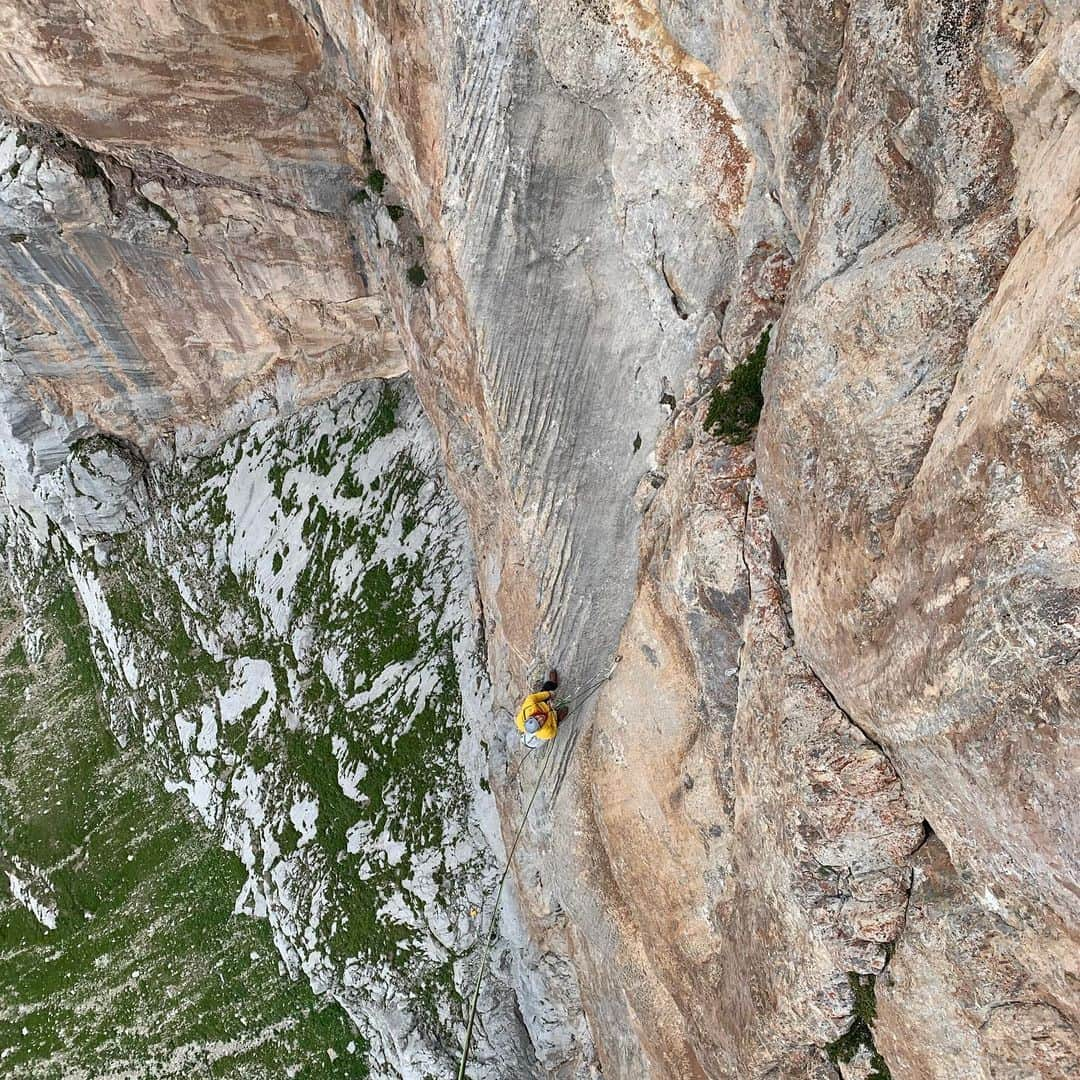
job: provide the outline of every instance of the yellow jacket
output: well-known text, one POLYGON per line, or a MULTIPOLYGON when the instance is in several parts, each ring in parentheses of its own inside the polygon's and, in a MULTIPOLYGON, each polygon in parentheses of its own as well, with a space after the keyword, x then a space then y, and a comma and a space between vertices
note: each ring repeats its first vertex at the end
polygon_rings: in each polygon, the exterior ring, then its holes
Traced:
POLYGON ((554 695, 552 691, 541 691, 530 695, 524 701, 515 718, 515 722, 519 732, 525 733, 525 722, 527 718, 534 715, 542 721, 542 725, 534 736, 541 740, 550 740, 556 736, 558 725, 558 720, 555 708, 551 701, 554 695))

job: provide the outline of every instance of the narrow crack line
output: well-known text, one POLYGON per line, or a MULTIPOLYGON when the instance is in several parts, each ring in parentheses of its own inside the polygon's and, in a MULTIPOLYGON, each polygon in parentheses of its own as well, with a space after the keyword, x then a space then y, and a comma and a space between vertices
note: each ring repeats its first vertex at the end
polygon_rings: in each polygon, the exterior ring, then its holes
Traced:
POLYGON ((232 259, 226 249, 222 248, 221 251, 223 261, 230 271, 236 280, 239 288, 242 295, 249 295, 242 279, 232 259))
MULTIPOLYGON (((673 307, 680 319, 687 320, 689 316, 682 306, 681 299, 666 268, 666 255, 661 253, 660 260, 660 267, 662 276, 670 295, 670 299, 673 307)), ((655 243, 655 231, 654 233, 654 245, 655 243)))
MULTIPOLYGON (((742 537, 742 542, 739 547, 740 557, 747 575, 747 599, 748 617, 753 597, 751 568, 746 553, 746 548, 749 523, 750 506, 753 498, 756 486, 756 478, 751 478, 745 502, 744 511, 742 537)), ((743 639, 745 645, 745 633, 743 639)))
MULTIPOLYGON (((806 239, 814 234, 821 217, 821 202, 831 176, 824 175, 823 163, 828 167, 828 152, 836 134, 835 129, 840 123, 841 101, 845 84, 849 77, 848 68, 857 61, 847 53, 847 43, 852 20, 853 3, 849 2, 845 11, 840 44, 837 54, 839 58, 836 68, 832 90, 825 115, 822 135, 819 142, 806 202, 810 214, 801 238, 796 230, 792 230, 800 240, 800 249, 804 248, 806 239)), ((822 282, 815 285, 811 290, 811 295, 821 287, 822 282)))
POLYGON ((923 837, 912 851, 909 853, 908 858, 910 859, 927 845, 931 839, 935 837, 936 833, 929 821, 925 817, 922 821, 923 833, 923 837))
MULTIPOLYGON (((473 585, 477 602, 477 628, 478 650, 483 659, 483 663, 486 670, 488 659, 488 643, 484 599, 478 575, 473 574, 473 585)), ((496 706, 504 708, 506 706, 496 706)))
MULTIPOLYGON (((929 840, 934 834, 932 827, 924 818, 922 822, 923 835, 918 844, 906 855, 904 864, 900 864, 901 868, 907 870, 907 880, 905 888, 903 915, 896 933, 886 949, 881 969, 875 977, 879 977, 887 971, 896 948, 905 933, 911 901, 911 895, 914 882, 914 873, 910 860, 929 840)), ((799 657, 817 681, 839 713, 875 747, 885 760, 889 763, 905 805, 909 805, 902 776, 885 747, 848 714, 840 704, 836 696, 799 649, 799 657)), ((793 643, 799 648, 793 637, 793 643)))
MULTIPOLYGON (((9 336, 16 342, 20 344, 40 337, 56 337, 60 333, 56 330, 45 330, 41 331, 35 331, 22 335, 15 332, 9 336)), ((5 340, 8 335, 4 335, 5 340)))
POLYGON ((805 656, 800 649, 800 657, 807 668, 812 673, 835 707, 850 724, 862 733, 865 738, 876 748, 889 763, 902 787, 902 780, 894 762, 885 746, 875 738, 841 706, 836 696, 805 656))

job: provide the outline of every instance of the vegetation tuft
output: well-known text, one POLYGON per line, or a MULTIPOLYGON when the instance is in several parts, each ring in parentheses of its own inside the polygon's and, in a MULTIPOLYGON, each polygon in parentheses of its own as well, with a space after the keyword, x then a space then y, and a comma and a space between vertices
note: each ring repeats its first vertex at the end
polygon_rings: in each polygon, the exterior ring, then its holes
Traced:
POLYGON ((872 1029, 876 1016, 875 977, 871 975, 865 976, 852 972, 847 975, 853 996, 854 1020, 850 1029, 836 1040, 826 1045, 825 1049, 831 1061, 835 1064, 851 1062, 862 1048, 866 1048, 870 1054, 870 1071, 866 1080, 891 1080, 891 1073, 886 1063, 877 1050, 873 1038, 872 1029))
POLYGON ((374 169, 369 174, 367 180, 368 187, 377 194, 381 194, 385 188, 386 176, 381 171, 374 169))
POLYGON ((422 455, 403 433, 400 384, 387 382, 273 427, 256 424, 186 471, 161 467, 155 474, 155 494, 172 509, 152 526, 114 537, 107 568, 68 552, 65 562, 101 585, 122 670, 58 565, 49 568, 62 583, 30 605, 46 622, 45 661, 33 669, 21 638, 4 634, 21 616, 14 609, 0 618, 0 776, 16 778, 0 788, 0 871, 5 850, 46 871, 58 896, 61 922, 49 933, 0 886, 0 956, 14 960, 0 974, 0 1046, 19 1044, 18 1057, 6 1062, 30 1080, 63 1074, 72 1060, 104 1076, 145 1061, 148 1076, 285 1076, 295 1061, 301 1080, 366 1076, 366 1047, 344 1012, 281 975, 269 924, 234 914, 234 901, 249 875, 219 844, 247 814, 233 781, 257 775, 265 832, 250 834, 251 852, 261 861, 270 835, 289 870, 290 907, 313 916, 307 931, 330 969, 362 971, 405 988, 418 1021, 436 1042, 453 1045, 449 1017, 460 1014, 452 949, 432 951, 424 899, 411 883, 430 881, 448 915, 463 909, 479 885, 479 861, 447 868, 439 854, 453 846, 468 801, 458 763, 457 615, 450 599, 459 560, 451 534, 432 526, 447 509, 422 455), (235 469, 263 484, 270 526, 242 560, 227 558, 248 527, 230 503, 235 469), (203 821, 180 794, 160 790, 197 774, 217 789, 203 821), (263 673, 241 710, 218 707, 238 685, 239 664, 255 661, 263 673), (314 825, 299 829, 289 810, 301 799, 318 805, 314 825))
POLYGON ((412 265, 406 275, 409 282, 413 285, 417 287, 423 286, 426 281, 426 274, 422 266, 417 263, 412 265))
POLYGON ((717 387, 713 392, 703 426, 709 433, 732 445, 742 444, 748 441, 759 419, 763 403, 761 384, 770 337, 770 328, 765 328, 756 347, 745 360, 733 369, 725 386, 717 387))

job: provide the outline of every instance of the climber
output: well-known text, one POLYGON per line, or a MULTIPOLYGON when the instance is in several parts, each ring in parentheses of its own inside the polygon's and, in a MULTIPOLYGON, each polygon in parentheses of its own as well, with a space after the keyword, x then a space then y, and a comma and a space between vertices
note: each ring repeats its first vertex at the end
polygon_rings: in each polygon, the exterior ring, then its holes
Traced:
POLYGON ((557 733, 559 723, 565 719, 569 711, 566 706, 556 708, 551 701, 558 686, 558 672, 553 668, 539 691, 527 696, 515 718, 516 727, 522 734, 522 741, 532 749, 542 742, 553 739, 557 733))

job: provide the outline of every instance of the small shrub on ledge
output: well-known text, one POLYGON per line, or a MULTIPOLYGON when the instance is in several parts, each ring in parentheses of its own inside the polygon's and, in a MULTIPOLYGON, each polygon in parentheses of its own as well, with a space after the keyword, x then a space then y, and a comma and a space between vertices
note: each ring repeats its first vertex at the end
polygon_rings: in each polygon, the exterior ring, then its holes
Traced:
POLYGON ((733 369, 726 383, 713 391, 704 423, 706 431, 732 445, 742 444, 749 440, 759 419, 763 404, 761 381, 765 365, 771 327, 767 327, 763 332, 755 349, 733 369))
POLYGON ((413 285, 417 287, 423 286, 426 281, 426 274, 422 266, 418 264, 413 264, 407 272, 406 276, 408 281, 413 285))

